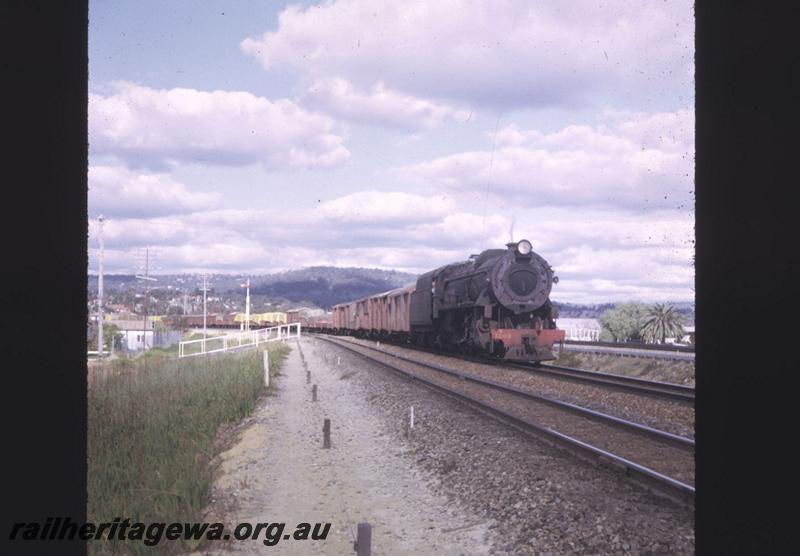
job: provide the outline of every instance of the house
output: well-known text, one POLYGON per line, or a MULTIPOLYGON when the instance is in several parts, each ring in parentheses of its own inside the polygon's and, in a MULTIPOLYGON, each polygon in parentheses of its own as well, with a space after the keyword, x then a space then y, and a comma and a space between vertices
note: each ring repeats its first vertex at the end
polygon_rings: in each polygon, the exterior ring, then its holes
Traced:
POLYGON ((154 322, 149 319, 147 321, 147 328, 144 330, 144 319, 140 320, 119 320, 111 321, 111 323, 119 328, 119 332, 123 337, 123 347, 128 351, 138 351, 142 349, 143 345, 143 335, 145 349, 149 349, 153 347, 154 322))

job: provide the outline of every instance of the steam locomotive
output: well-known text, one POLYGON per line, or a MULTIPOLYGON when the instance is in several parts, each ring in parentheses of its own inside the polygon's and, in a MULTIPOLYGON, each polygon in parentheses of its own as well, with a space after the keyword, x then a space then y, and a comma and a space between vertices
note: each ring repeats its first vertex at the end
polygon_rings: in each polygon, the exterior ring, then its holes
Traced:
POLYGON ((506 244, 506 249, 489 249, 462 262, 446 265, 421 275, 413 285, 334 306, 331 327, 325 331, 337 334, 376 339, 384 338, 449 349, 472 355, 487 355, 497 359, 519 361, 541 361, 554 359, 553 344, 565 340, 565 331, 556 328, 557 308, 553 306, 549 298, 552 287, 558 280, 549 264, 533 250, 529 240, 506 244))

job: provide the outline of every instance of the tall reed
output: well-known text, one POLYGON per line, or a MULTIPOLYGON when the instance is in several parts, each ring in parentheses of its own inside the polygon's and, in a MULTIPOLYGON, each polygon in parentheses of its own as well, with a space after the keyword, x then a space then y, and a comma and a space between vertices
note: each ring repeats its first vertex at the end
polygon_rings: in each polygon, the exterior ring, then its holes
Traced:
MULTIPOLYGON (((240 353, 182 359, 163 353, 148 353, 136 359, 111 362, 101 373, 102 378, 92 382, 88 397, 88 498, 87 519, 93 522, 111 522, 115 517, 130 518, 132 522, 197 522, 212 480, 209 462, 214 455, 214 439, 220 424, 239 421, 253 411, 259 396, 264 393, 261 349, 240 353)), ((140 541, 95 541, 90 543, 90 552, 96 554, 114 552, 137 554, 155 552, 140 541)), ((274 376, 290 348, 283 343, 270 343, 270 374, 274 376)), ((177 541, 162 541, 156 548, 156 553, 169 553, 188 548, 177 541)))

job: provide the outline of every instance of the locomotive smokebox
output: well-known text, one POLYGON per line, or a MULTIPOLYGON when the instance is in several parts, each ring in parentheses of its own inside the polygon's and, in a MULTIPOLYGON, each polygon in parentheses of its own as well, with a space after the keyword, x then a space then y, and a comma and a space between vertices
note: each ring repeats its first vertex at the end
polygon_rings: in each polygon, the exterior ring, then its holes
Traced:
POLYGON ((543 306, 548 299, 552 288, 553 280, 553 271, 542 257, 532 251, 530 242, 523 240, 518 243, 508 243, 508 250, 496 263, 491 274, 492 293, 497 301, 516 314, 534 311, 543 306))

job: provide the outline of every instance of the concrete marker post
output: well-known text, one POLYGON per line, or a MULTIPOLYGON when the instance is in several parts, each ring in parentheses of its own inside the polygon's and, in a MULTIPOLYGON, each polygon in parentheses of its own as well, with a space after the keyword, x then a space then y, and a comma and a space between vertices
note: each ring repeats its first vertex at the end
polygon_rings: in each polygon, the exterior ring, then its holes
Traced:
POLYGON ((330 419, 324 419, 323 434, 323 449, 331 449, 331 438, 330 440, 331 424, 330 419))
POLYGON ((310 374, 310 370, 307 370, 306 374, 307 382, 308 383, 310 383, 310 378, 311 378, 310 374))
POLYGON ((317 400, 317 386, 315 383, 312 387, 312 402, 316 402, 317 400))
POLYGON ((371 556, 371 525, 368 523, 359 523, 357 527, 357 538, 353 548, 356 552, 356 556, 371 556))

